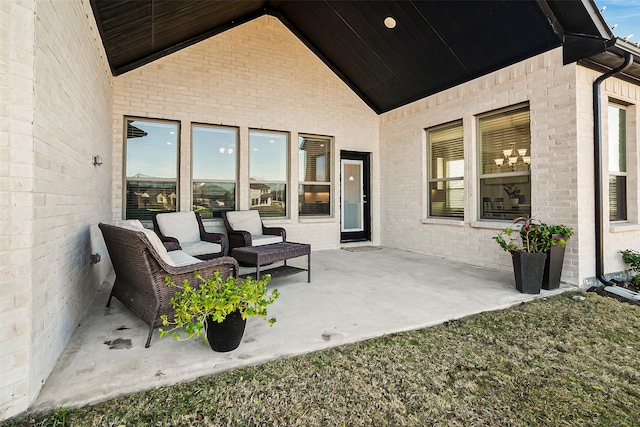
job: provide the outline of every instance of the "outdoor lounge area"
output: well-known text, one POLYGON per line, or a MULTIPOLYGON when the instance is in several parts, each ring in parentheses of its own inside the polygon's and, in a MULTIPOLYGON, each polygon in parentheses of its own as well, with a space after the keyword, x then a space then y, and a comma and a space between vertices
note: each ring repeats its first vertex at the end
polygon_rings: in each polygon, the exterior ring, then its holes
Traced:
POLYGON ((582 289, 620 277, 629 271, 620 251, 640 247, 640 44, 610 30, 613 24, 594 0, 445 1, 77 0, 0 1, 0 93, 0 208, 0 274, 3 290, 0 300, 0 421, 38 406, 81 403, 274 358, 407 329, 419 328, 476 312, 504 307, 534 297, 515 290, 511 254, 496 244, 495 236, 523 215, 573 231, 558 270, 562 286, 582 289), (241 347, 228 355, 215 354, 197 342, 181 343, 157 336, 159 298, 134 301, 129 285, 138 275, 157 285, 165 272, 179 280, 192 271, 186 264, 213 265, 233 253, 225 269, 253 275, 274 267, 298 274, 273 280, 281 295, 268 311, 279 320, 273 328, 250 321, 241 347), (156 242, 160 261, 114 253, 100 226, 121 222, 135 228, 125 237, 114 236, 116 250, 156 242), (228 229, 230 212, 250 212, 264 223, 244 232, 228 229), (256 244, 282 239, 281 251, 273 252, 256 244), (119 269, 126 272, 115 286, 115 296, 106 307, 119 269), (344 245, 376 248, 359 252, 343 251, 344 245))
MULTIPOLYGON (((296 275, 272 281, 269 287, 280 290, 280 297, 269 310, 269 315, 278 319, 272 328, 258 318, 249 319, 243 340, 239 348, 229 353, 216 353, 200 341, 176 342, 170 337, 159 338, 156 334, 149 349, 144 347, 148 326, 116 300, 109 309, 104 308, 114 276, 107 277, 85 318, 81 321, 70 342, 44 386, 32 409, 37 410, 94 403, 124 394, 179 382, 231 369, 402 331, 422 328, 483 311, 501 309, 535 297, 515 291, 513 274, 461 264, 402 250, 385 248, 363 248, 372 250, 358 250, 354 251, 341 250, 313 251, 314 265, 312 283, 306 283, 306 275, 296 275)), ((558 291, 543 291, 542 296, 575 288, 564 286, 558 291)))

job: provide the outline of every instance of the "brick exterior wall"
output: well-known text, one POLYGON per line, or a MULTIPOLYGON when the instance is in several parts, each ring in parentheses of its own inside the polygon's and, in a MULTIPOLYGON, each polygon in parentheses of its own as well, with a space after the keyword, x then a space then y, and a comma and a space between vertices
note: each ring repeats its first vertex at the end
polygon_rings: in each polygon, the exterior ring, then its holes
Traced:
MULTIPOLYGON (((530 105, 531 135, 532 215, 546 222, 563 224, 573 227, 576 233, 567 246, 562 281, 579 286, 592 285, 595 274, 594 193, 592 81, 600 74, 574 64, 562 65, 562 49, 556 49, 381 115, 380 120, 381 196, 382 244, 398 247, 484 267, 511 270, 511 259, 491 238, 510 222, 478 221, 477 115, 526 102, 530 105), (466 205, 464 222, 427 219, 427 190, 426 128, 463 119, 464 132, 466 205)), ((605 239, 605 272, 624 271, 618 250, 639 247, 638 203, 637 191, 629 191, 630 225, 607 227, 605 239)), ((628 128, 634 130, 627 135, 630 168, 628 180, 638 188, 638 107, 627 108, 628 128)), ((604 112, 608 96, 637 106, 640 101, 640 88, 613 78, 605 81, 603 88, 604 112)))
MULTIPOLYGON (((477 142, 477 115, 526 102, 530 105, 531 135, 532 215, 542 220, 577 227, 579 217, 576 144, 575 89, 576 65, 562 66, 561 49, 542 54, 387 113, 380 116, 381 173, 383 177, 381 188, 381 215, 383 244, 443 257, 484 267, 511 270, 511 258, 492 239, 498 230, 509 223, 478 221, 477 142), (462 119, 464 130, 466 204, 464 221, 423 220, 427 215, 427 191, 426 128, 462 119)), ((577 248, 579 235, 570 241, 567 250, 563 280, 578 284, 577 248)))
MULTIPOLYGON (((286 227, 288 240, 311 243, 314 250, 339 247, 340 234, 339 201, 339 150, 363 151, 372 153, 372 194, 379 194, 378 116, 275 17, 264 16, 113 79, 114 81, 113 138, 113 218, 121 218, 123 214, 123 116, 176 120, 181 122, 179 210, 191 210, 190 127, 192 122, 234 126, 239 128, 239 173, 237 206, 240 210, 249 208, 248 143, 249 129, 263 129, 290 132, 288 203, 290 207, 290 219, 265 221, 286 227), (333 179, 333 217, 324 219, 297 218, 298 153, 297 138, 298 133, 332 136, 334 140, 332 161, 333 179)), ((376 207, 373 216, 373 235, 378 239, 379 221, 376 207)), ((372 206, 377 207, 380 201, 375 196, 372 206)), ((211 221, 210 226, 220 225, 220 221, 211 221)))
MULTIPOLYGON (((638 196, 640 189, 640 87, 616 78, 608 78, 601 84, 602 122, 603 147, 602 154, 603 167, 604 229, 604 271, 607 276, 623 272, 628 266, 623 263, 619 251, 626 249, 640 250, 640 203, 638 196), (627 169, 628 223, 610 223, 608 218, 608 106, 611 99, 628 105, 626 109, 627 125, 627 169)), ((585 237, 581 241, 579 257, 580 267, 585 286, 595 284, 595 235, 593 231, 595 226, 594 213, 593 133, 592 83, 601 73, 579 66, 577 76, 578 117, 580 205, 584 212, 580 217, 579 229, 585 237)))
POLYGON ((32 312, 31 302, 32 284, 31 254, 32 248, 31 236, 33 168, 33 124, 34 86, 32 65, 34 36, 33 31, 25 32, 24 28, 34 28, 34 6, 33 2, 0 2, 0 105, 0 275, 2 282, 0 289, 0 322, 2 329, 0 338, 0 420, 26 409, 29 403, 29 386, 32 325, 28 320, 32 312))
POLYGON ((111 148, 111 79, 89 1, 42 1, 0 2, 2 56, 0 66, 3 96, 2 121, 0 205, 3 212, 0 222, 0 253, 3 283, 0 307, 3 329, 0 339, 0 420, 25 410, 37 395, 110 268, 108 261, 90 266, 89 259, 91 253, 107 254, 96 223, 111 218, 111 172, 109 168, 111 148), (96 153, 105 158, 105 167, 94 167, 91 160, 96 153))

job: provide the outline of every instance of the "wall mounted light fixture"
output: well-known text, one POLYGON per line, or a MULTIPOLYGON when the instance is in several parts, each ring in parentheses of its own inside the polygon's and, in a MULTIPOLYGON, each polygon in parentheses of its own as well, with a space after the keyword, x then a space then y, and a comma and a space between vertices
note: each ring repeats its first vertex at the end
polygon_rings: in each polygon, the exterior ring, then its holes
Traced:
POLYGON ((97 155, 93 157, 93 163, 95 166, 99 166, 103 164, 103 160, 101 156, 97 155))

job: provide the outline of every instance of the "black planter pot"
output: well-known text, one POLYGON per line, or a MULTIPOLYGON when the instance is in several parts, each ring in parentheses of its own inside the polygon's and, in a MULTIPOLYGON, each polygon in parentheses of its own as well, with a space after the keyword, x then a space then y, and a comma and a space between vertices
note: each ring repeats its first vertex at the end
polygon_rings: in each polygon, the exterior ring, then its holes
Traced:
POLYGON ((511 252, 517 290, 523 293, 530 294, 539 294, 541 287, 543 278, 545 261, 547 257, 547 253, 511 252))
POLYGON ((236 349, 240 343, 245 329, 246 319, 243 319, 239 311, 235 311, 227 316, 223 321, 219 323, 208 318, 207 321, 207 339, 211 348, 215 351, 220 352, 227 352, 236 349))
POLYGON ((546 259, 542 287, 542 288, 546 290, 558 289, 560 281, 565 251, 565 247, 560 245, 559 240, 565 236, 559 235, 553 235, 553 237, 556 242, 551 248, 546 259))

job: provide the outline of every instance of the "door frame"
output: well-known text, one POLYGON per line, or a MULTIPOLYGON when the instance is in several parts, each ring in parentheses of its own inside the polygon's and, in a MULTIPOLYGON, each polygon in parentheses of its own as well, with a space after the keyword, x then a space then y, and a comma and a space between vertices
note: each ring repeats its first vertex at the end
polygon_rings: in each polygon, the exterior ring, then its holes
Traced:
POLYGON ((340 217, 340 243, 367 241, 371 241, 371 208, 370 204, 371 196, 371 189, 370 162, 371 152, 362 152, 342 150, 340 152, 340 217), (344 160, 362 161, 362 171, 363 201, 362 205, 363 219, 363 230, 354 232, 342 232, 342 220, 343 208, 342 204, 343 184, 342 168, 344 160))

